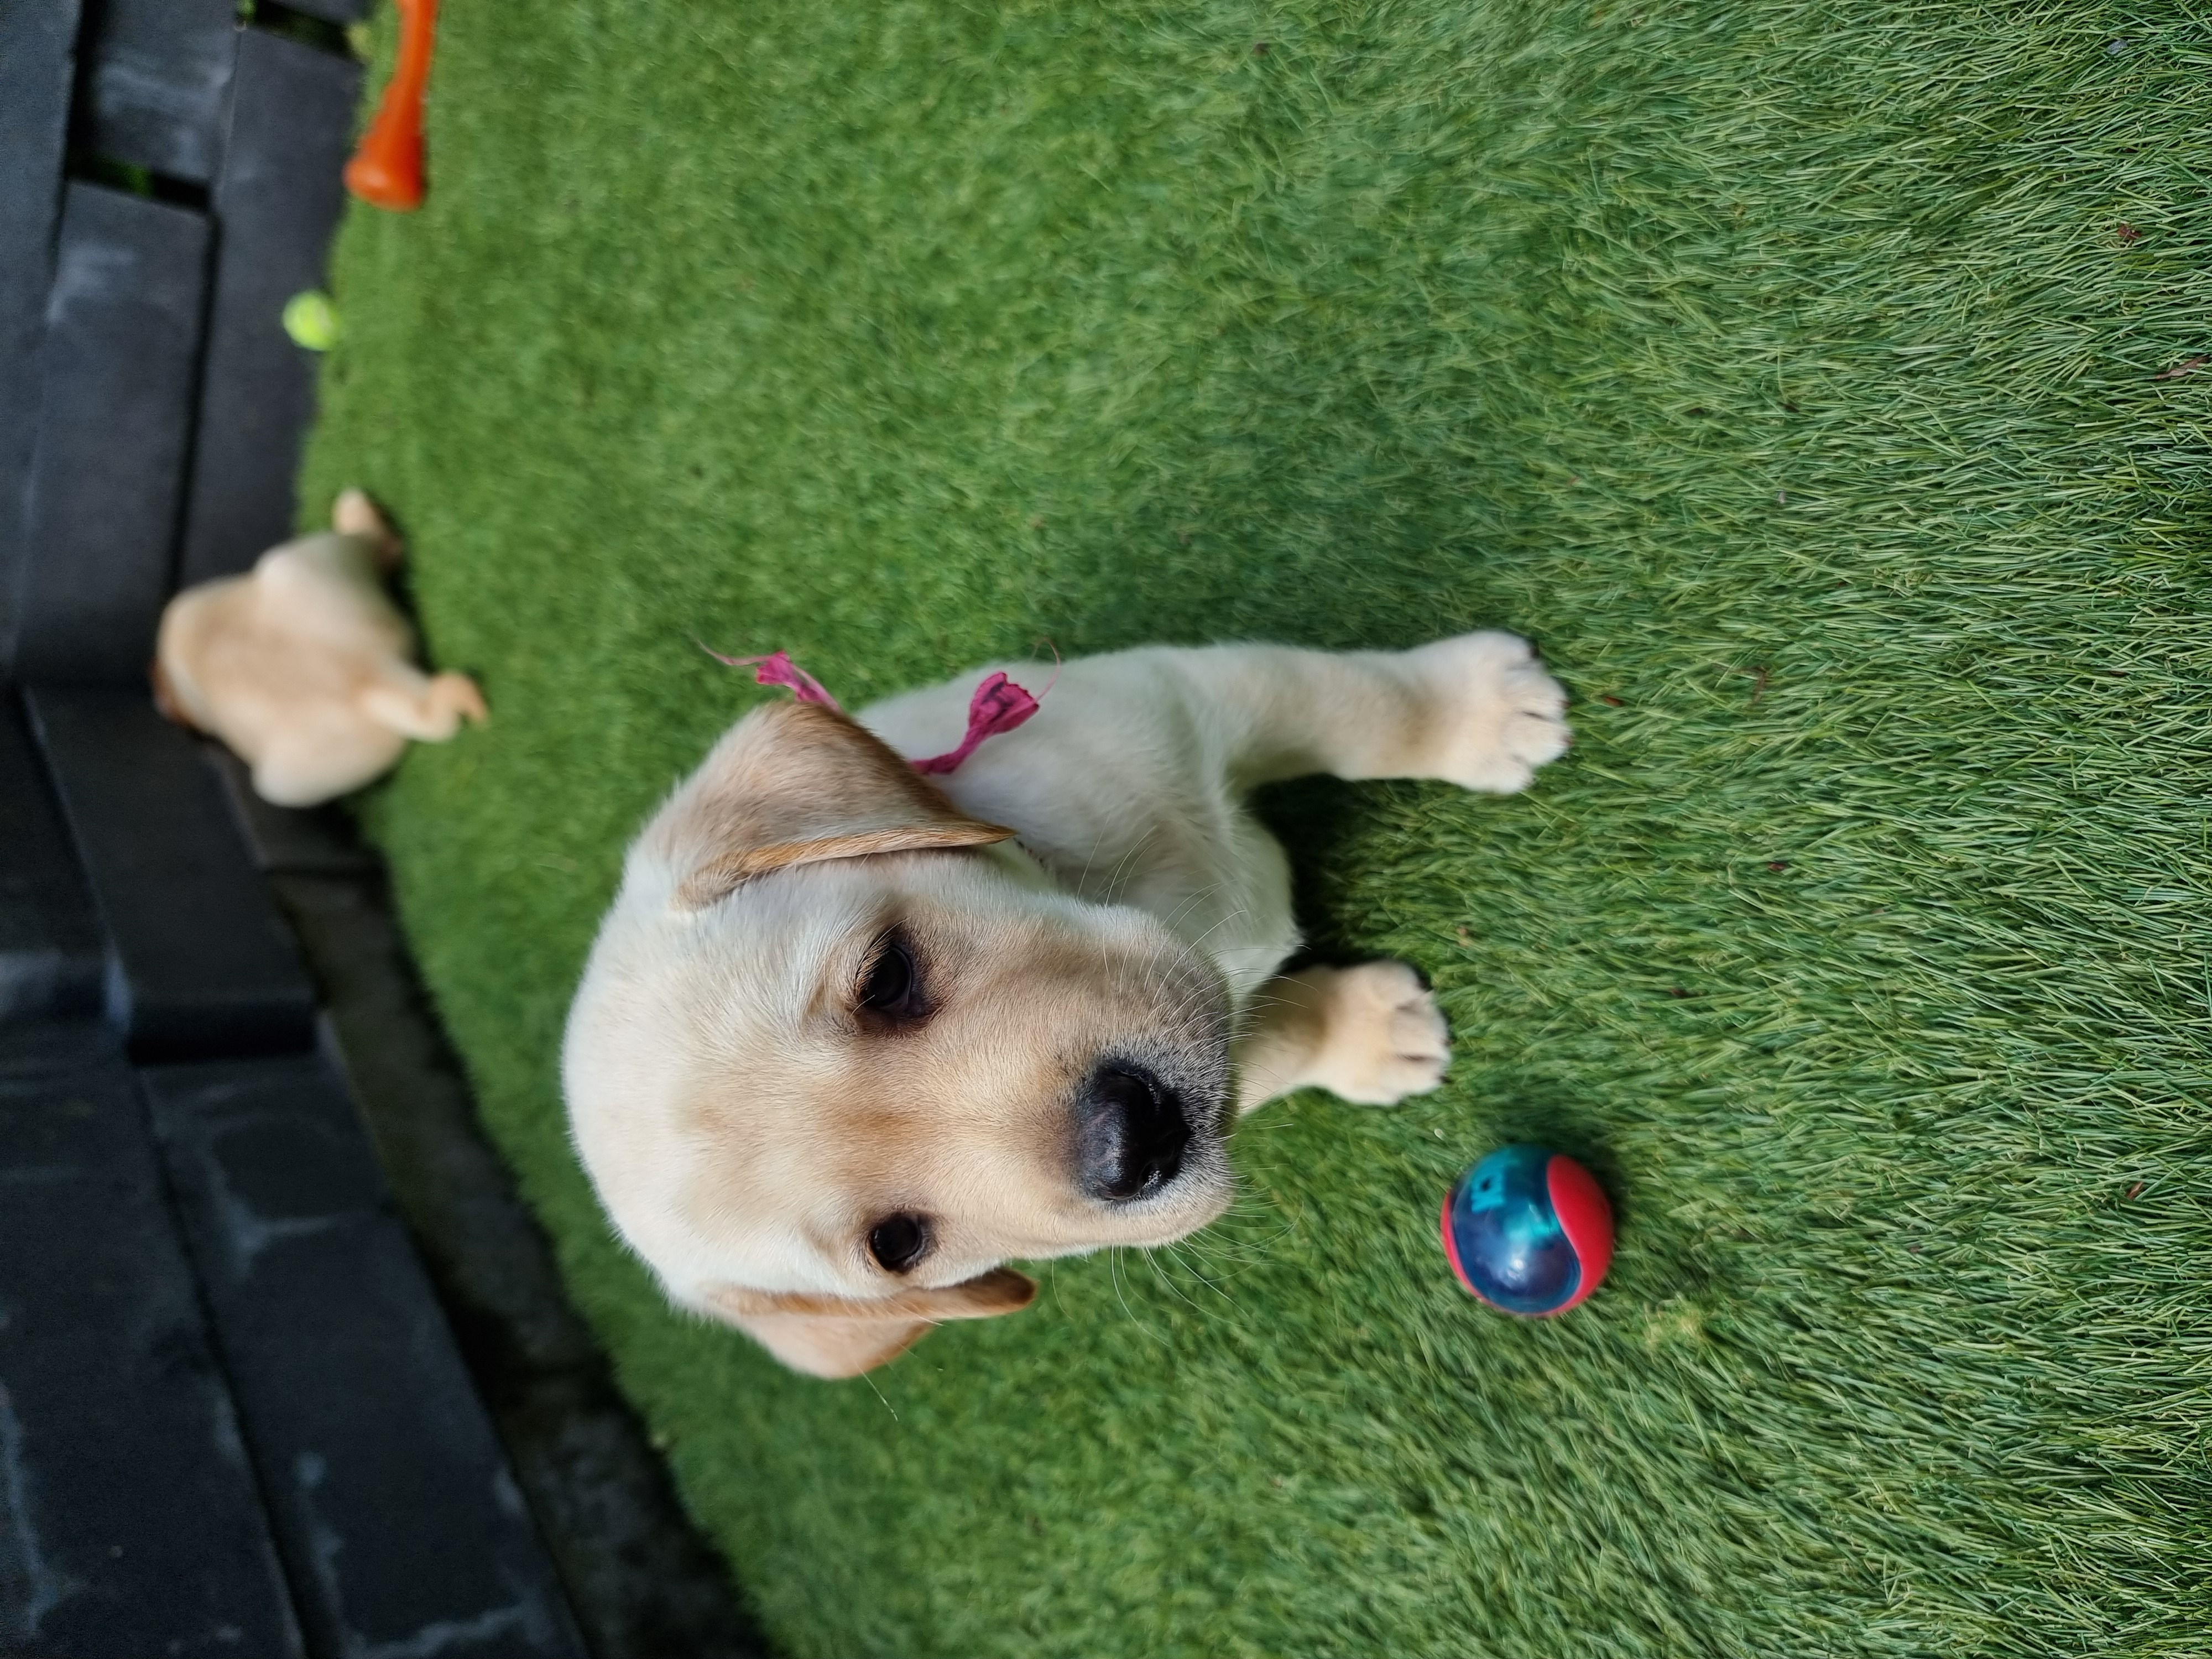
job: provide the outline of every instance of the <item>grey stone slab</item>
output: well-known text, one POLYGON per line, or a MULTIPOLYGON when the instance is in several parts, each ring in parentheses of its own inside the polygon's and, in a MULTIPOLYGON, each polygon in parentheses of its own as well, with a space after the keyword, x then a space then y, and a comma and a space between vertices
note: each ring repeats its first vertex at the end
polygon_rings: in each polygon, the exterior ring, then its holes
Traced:
POLYGON ((0 1024, 51 1016, 96 1014, 100 1009, 105 960, 104 941, 40 761, 14 696, 0 694, 0 1024))
POLYGON ((14 605, 14 667, 18 679, 142 678, 170 580, 191 415, 210 230, 204 215, 78 181, 65 190, 56 268, 38 364, 42 397, 30 467, 14 605))
POLYGON ((252 789, 250 769, 235 754, 211 742, 204 751, 222 781, 227 797, 258 866, 264 873, 371 876, 382 868, 374 854, 362 842, 344 809, 334 804, 307 809, 277 806, 262 799, 252 789))
POLYGON ((210 204, 222 232, 216 253, 198 425, 179 568, 180 586, 243 571, 266 549, 290 538, 294 527, 295 474, 314 405, 316 356, 291 342, 280 320, 289 298, 324 283, 326 250, 344 203, 342 180, 362 80, 360 66, 347 58, 251 28, 240 35, 227 140, 210 204))
POLYGON ((146 691, 128 687, 40 687, 26 690, 25 701, 110 945, 109 1011, 140 1059, 267 1053, 305 1048, 313 1042, 313 997, 295 948, 196 738, 155 713, 146 691))
POLYGON ((343 25, 366 20, 374 9, 374 0, 289 0, 288 9, 330 22, 343 25))
POLYGON ((239 29, 235 0, 95 0, 89 11, 81 58, 76 140, 93 153, 174 179, 204 185, 213 180, 220 161, 222 120, 239 29))
POLYGON ((36 362, 52 277, 78 16, 77 0, 12 0, 0 8, 0 640, 9 634, 7 617, 22 511, 23 489, 37 416, 39 381, 29 368, 36 362))
POLYGON ((0 1651, 15 1659, 167 1659, 170 1656, 299 1656, 302 1650, 228 1390, 211 1352, 132 1074, 96 1021, 0 1027, 0 1651))
POLYGON ((409 1226, 597 1659, 757 1659, 770 1651, 744 1610, 726 1563, 685 1514, 667 1471, 582 1321, 568 1308, 549 1242, 526 1210, 479 1123, 465 1079, 412 969, 382 883, 357 877, 283 873, 273 883, 320 988, 354 1095, 409 1226))
POLYGON ((149 1068, 144 1082, 216 1331, 312 1649, 333 1654, 434 1652, 454 1659, 582 1659, 584 1650, 547 1557, 424 1273, 394 1212, 359 1120, 338 1074, 319 1056, 149 1068))

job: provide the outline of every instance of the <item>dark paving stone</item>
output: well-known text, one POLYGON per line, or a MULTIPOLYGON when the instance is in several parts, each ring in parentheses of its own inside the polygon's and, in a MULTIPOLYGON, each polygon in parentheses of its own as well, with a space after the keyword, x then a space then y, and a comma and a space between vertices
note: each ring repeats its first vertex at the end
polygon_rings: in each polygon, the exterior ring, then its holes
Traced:
POLYGON ((275 884, 306 953, 377 1150, 597 1659, 754 1659, 770 1651, 744 1611, 725 1562, 688 1520, 664 1467, 588 1331, 568 1305, 549 1243, 517 1197, 505 1166, 481 1129, 466 1083, 417 981, 380 881, 288 873, 275 884))
POLYGON ((65 189, 56 269, 38 368, 42 398, 30 470, 13 609, 15 672, 18 679, 143 678, 169 582, 191 412, 210 227, 201 214, 76 181, 65 189))
POLYGON ((366 20, 374 9, 374 0, 289 0, 289 9, 312 17, 343 25, 366 20))
POLYGON ((204 185, 213 179, 219 164, 223 112, 239 30, 235 0, 88 0, 80 73, 76 141, 95 154, 170 177, 204 185))
POLYGON ((237 756, 212 741, 203 750, 217 774, 258 867, 265 873, 287 873, 372 876, 382 869, 374 854, 360 840, 343 807, 332 804, 307 810, 278 806, 262 799, 252 787, 250 769, 237 756))
POLYGON ((11 0, 0 7, 0 640, 6 637, 25 481, 37 418, 39 383, 30 367, 35 363, 51 282, 78 15, 77 0, 11 0))
POLYGON ((240 35, 228 136, 211 208, 221 228, 179 573, 179 586, 243 571, 266 549, 290 538, 294 529, 295 477, 314 404, 315 356, 291 342, 280 319, 288 299, 324 283, 325 252, 344 202, 341 173, 349 152, 362 73, 351 60, 251 28, 240 35))
POLYGON ((368 1140, 339 1077, 319 1055, 149 1068, 143 1074, 212 1316, 312 1650, 336 1656, 380 1652, 507 1659, 584 1656, 556 1579, 403 1226, 393 1213, 368 1140))
POLYGON ((0 1024, 36 1017, 96 1014, 100 1009, 105 952, 96 919, 43 769, 14 695, 0 694, 0 1024))
POLYGON ((302 1651, 227 1389, 210 1350, 191 1273, 166 1199, 136 1081, 97 1023, 0 1027, 0 1651, 17 1659, 161 1659, 170 1656, 297 1656, 302 1651))
POLYGON ((142 1060, 305 1049, 313 1040, 313 997, 291 941, 196 738, 156 714, 145 690, 120 687, 35 687, 24 697, 112 951, 108 1011, 142 1060))

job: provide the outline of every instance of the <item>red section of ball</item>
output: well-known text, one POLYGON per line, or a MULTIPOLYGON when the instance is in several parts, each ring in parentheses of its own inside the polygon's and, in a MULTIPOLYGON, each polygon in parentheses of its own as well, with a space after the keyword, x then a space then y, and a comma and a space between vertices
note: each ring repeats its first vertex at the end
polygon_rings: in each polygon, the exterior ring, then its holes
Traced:
POLYGON ((1453 1273, 1463 1289, 1480 1300, 1484 1300, 1470 1279, 1462 1261, 1451 1222, 1453 1192, 1447 1192, 1440 1218, 1440 1227, 1443 1248, 1453 1273))
POLYGON ((1560 1226, 1575 1251, 1581 1267, 1581 1281, 1574 1295, 1553 1313, 1563 1312, 1583 1301, 1600 1285, 1609 1267, 1614 1243, 1613 1222, 1610 1205, 1595 1179, 1577 1163, 1562 1154, 1553 1154, 1546 1169, 1547 1194, 1560 1226))

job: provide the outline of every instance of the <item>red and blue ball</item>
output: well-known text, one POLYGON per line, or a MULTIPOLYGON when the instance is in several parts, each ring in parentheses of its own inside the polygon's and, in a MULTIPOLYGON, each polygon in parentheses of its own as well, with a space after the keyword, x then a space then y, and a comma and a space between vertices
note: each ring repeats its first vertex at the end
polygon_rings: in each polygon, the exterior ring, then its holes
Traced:
POLYGON ((1444 1249, 1461 1285, 1480 1300, 1504 1311, 1535 1317, 1562 1313, 1584 1300, 1601 1284, 1613 1255, 1613 1228, 1610 1206, 1594 1178, 1575 1160, 1541 1146, 1518 1143, 1493 1151, 1467 1172, 1447 1196, 1441 1221, 1444 1249))

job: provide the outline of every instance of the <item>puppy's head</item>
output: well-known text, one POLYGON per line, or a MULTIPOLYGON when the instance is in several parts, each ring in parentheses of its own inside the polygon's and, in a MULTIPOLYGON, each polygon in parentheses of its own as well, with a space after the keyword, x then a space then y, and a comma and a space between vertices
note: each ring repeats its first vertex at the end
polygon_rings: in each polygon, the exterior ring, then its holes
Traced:
POLYGON ((991 1316, 1027 1305, 1035 1286, 1001 1262, 1175 1239, 1213 1218, 1227 1205, 1228 1006, 1218 973, 1148 915, 1069 897, 1010 843, 1012 831, 967 817, 878 739, 830 708, 792 702, 758 709, 730 732, 635 845, 569 1017, 563 1075, 576 1144, 611 1217, 678 1302, 742 1327, 793 1368, 830 1376, 855 1374, 891 1358, 939 1320, 991 1316))

